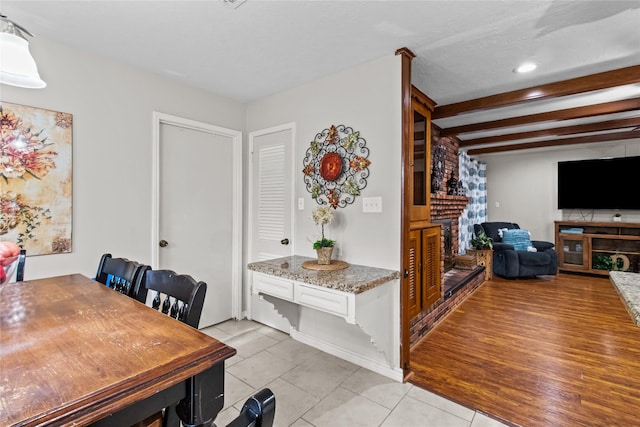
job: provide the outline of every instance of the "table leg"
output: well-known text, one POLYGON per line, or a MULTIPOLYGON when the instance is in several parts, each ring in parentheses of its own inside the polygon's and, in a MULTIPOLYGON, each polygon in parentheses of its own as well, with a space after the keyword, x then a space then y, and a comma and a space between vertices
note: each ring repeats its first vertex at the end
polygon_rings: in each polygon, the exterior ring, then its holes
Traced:
POLYGON ((213 421, 224 406, 224 361, 187 380, 187 396, 176 406, 176 411, 184 427, 208 427, 213 426, 213 421))

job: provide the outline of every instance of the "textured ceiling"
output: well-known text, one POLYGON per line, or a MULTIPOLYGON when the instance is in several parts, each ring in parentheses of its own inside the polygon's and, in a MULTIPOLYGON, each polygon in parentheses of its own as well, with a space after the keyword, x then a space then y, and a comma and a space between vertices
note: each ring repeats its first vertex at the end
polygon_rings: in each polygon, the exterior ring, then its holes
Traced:
POLYGON ((220 0, 194 1, 20 1, 2 0, 2 12, 35 34, 118 60, 240 101, 251 101, 395 52, 397 48, 408 47, 418 56, 414 61, 414 83, 440 105, 529 86, 632 65, 640 64, 640 1, 278 1, 248 0, 235 9, 220 0), (525 59, 539 63, 539 69, 530 75, 516 75, 511 70, 525 59))
MULTIPOLYGON (((394 53, 404 46, 417 55, 412 64, 412 82, 437 103, 433 122, 445 134, 459 137, 463 149, 478 153, 499 150, 621 139, 640 139, 640 76, 622 84, 594 84, 594 91, 564 98, 553 96, 533 101, 528 98, 531 91, 543 92, 549 88, 540 85, 626 68, 633 76, 640 68, 640 1, 593 0, 415 1, 231 0, 233 6, 222 0, 176 1, 59 1, 1 0, 1 12, 36 35, 97 55, 104 56, 242 102, 249 102, 394 53), (517 90, 526 89, 526 99, 501 107, 446 116, 438 113, 442 106, 517 90), (619 101, 608 113, 572 113, 571 117, 529 121, 498 129, 490 126, 491 121, 517 116, 525 119, 540 111, 557 112, 561 109, 619 101), (527 74, 516 74, 512 70, 526 60, 536 62, 539 69, 527 74), (476 130, 451 131, 473 123, 476 130)), ((47 79, 46 69, 40 69, 43 80, 47 79)))

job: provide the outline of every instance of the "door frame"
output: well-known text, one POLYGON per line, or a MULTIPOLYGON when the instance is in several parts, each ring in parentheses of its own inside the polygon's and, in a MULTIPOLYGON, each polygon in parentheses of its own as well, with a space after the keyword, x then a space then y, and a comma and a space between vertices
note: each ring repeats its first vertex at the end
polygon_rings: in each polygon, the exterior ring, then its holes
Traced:
MULTIPOLYGON (((295 239, 294 235, 295 227, 295 206, 296 183, 294 179, 295 175, 296 143, 296 122, 290 122, 279 125, 255 131, 249 133, 249 151, 248 184, 248 222, 247 231, 248 235, 247 244, 247 257, 249 262, 256 261, 251 259, 253 252, 254 243, 253 222, 256 220, 253 200, 254 192, 253 184, 254 150, 254 138, 266 135, 287 130, 291 130, 291 140, 287 142, 291 144, 291 162, 289 166, 289 174, 292 180, 292 202, 290 208, 291 221, 289 233, 290 237, 291 253, 295 255, 295 239)), ((252 272, 247 270, 247 284, 246 312, 247 318, 251 319, 251 295, 252 272)))
POLYGON ((232 189, 232 289, 231 313, 233 318, 239 319, 242 311, 242 243, 243 239, 242 224, 243 213, 242 196, 242 132, 159 112, 153 111, 152 161, 152 204, 151 227, 151 268, 157 269, 159 265, 159 249, 160 183, 160 129, 162 124, 170 125, 230 138, 233 144, 232 189))

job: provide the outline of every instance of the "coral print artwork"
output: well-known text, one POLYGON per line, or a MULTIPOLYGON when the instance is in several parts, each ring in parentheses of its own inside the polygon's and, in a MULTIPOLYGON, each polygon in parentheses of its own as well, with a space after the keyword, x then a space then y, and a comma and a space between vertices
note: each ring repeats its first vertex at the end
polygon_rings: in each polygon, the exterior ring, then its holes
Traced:
POLYGON ((21 248, 26 249, 29 256, 71 252, 72 218, 72 115, 70 114, 4 102, 0 102, 0 241, 15 241, 21 248))

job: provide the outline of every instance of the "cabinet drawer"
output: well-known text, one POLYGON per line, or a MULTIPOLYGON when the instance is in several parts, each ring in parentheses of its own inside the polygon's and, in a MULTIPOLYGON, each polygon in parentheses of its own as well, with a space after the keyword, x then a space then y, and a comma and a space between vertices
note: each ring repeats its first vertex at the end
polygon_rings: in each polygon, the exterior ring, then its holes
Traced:
POLYGON ((341 316, 348 316, 348 295, 329 290, 325 290, 298 284, 296 291, 295 301, 300 304, 306 306, 341 316))
POLYGON ((275 277, 256 274, 255 273, 253 283, 253 293, 263 293, 287 300, 292 301, 294 300, 293 282, 275 277))

